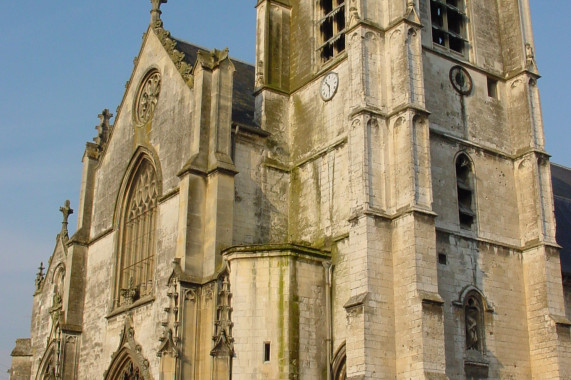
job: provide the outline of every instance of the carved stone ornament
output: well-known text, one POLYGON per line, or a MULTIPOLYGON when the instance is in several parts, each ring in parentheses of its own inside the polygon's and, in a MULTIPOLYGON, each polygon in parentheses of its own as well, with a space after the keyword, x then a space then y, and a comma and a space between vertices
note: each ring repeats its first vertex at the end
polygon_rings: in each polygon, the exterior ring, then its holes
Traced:
POLYGON ((192 73, 192 66, 186 62, 186 55, 177 49, 177 42, 171 36, 169 31, 163 28, 163 24, 160 19, 151 24, 154 32, 174 63, 185 82, 192 89, 194 85, 194 77, 192 73))
POLYGON ((44 268, 43 263, 42 261, 39 268, 38 266, 38 273, 36 274, 35 283, 35 290, 38 291, 40 290, 43 284, 45 277, 44 271, 45 267, 44 268))
POLYGON ((145 76, 139 88, 135 105, 135 121, 140 124, 145 124, 152 118, 157 104, 160 91, 161 81, 161 77, 159 71, 153 70, 145 76))
POLYGON ((462 95, 468 95, 472 90, 473 84, 472 79, 467 70, 462 67, 457 65, 451 68, 449 75, 450 80, 455 90, 462 95))
POLYGON ((60 355, 59 346, 59 342, 53 339, 48 345, 42 358, 39 364, 38 375, 39 379, 52 380, 61 379, 59 371, 60 367, 60 360, 59 362, 60 355))
POLYGON ((357 2, 356 0, 351 0, 349 8, 349 26, 352 26, 356 24, 361 20, 360 11, 360 6, 357 2))
POLYGON ((215 333, 213 337, 214 346, 210 354, 215 357, 231 357, 235 355, 234 348, 234 340, 232 333, 233 323, 231 317, 232 312, 231 301, 232 295, 230 291, 229 274, 222 274, 217 283, 218 287, 217 308, 215 326, 215 333))
POLYGON ((65 205, 59 208, 59 209, 63 216, 62 226, 60 234, 60 237, 64 238, 66 241, 68 238, 68 230, 67 228, 69 215, 73 214, 74 210, 70 208, 70 201, 66 200, 64 204, 65 205))
POLYGON ((167 297, 169 301, 168 306, 164 308, 166 319, 161 323, 163 327, 163 333, 160 339, 161 343, 157 352, 157 356, 169 355, 175 358, 179 357, 181 352, 180 341, 180 320, 179 305, 180 287, 178 279, 176 277, 172 276, 168 284, 167 297))
POLYGON ((104 374, 104 380, 118 379, 139 380, 152 380, 153 378, 149 370, 149 361, 145 359, 142 353, 142 347, 134 340, 134 328, 132 327, 131 316, 126 316, 124 327, 121 333, 120 342, 117 350, 113 353, 111 363, 108 370, 104 374))
POLYGON ((255 87, 257 88, 263 86, 264 82, 264 64, 262 60, 259 60, 257 66, 256 70, 255 83, 255 87))
POLYGON ((111 127, 110 119, 114 116, 110 113, 108 109, 104 109, 98 116, 101 122, 94 128, 97 130, 97 136, 93 140, 101 151, 106 145, 110 135, 111 127))

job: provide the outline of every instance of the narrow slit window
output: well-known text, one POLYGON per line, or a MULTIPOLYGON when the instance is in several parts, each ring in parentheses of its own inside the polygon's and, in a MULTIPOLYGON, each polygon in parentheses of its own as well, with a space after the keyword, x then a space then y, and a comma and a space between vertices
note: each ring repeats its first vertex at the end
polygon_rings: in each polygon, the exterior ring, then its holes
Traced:
POLYGON ((438 256, 438 260, 439 264, 443 265, 447 265, 447 255, 444 253, 439 253, 438 256))
POLYGON ((334 57, 345 50, 345 0, 317 0, 319 5, 320 13, 320 19, 318 23, 320 38, 320 45, 318 49, 323 63, 334 57))
POLYGON ((470 161, 466 155, 462 154, 456 159, 457 198, 458 204, 458 210, 460 227, 464 229, 472 229, 476 215, 473 206, 473 179, 472 166, 470 161))
POLYGON ((487 84, 488 96, 495 99, 499 99, 498 98, 497 80, 493 79, 488 77, 487 82, 487 84))
POLYGON ((264 362, 268 362, 270 361, 270 357, 271 351, 270 352, 271 347, 270 346, 270 342, 264 342, 264 362))
POLYGON ((466 44, 466 16, 464 10, 464 0, 430 0, 431 8, 432 37, 433 43, 464 55, 464 51, 466 44))

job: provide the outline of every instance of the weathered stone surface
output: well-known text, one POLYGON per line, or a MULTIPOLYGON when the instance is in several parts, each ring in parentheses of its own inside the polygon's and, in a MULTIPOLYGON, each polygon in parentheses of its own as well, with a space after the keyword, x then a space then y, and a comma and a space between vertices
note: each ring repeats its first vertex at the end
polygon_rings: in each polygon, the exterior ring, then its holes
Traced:
POLYGON ((69 239, 63 228, 45 274, 37 274, 33 313, 30 356, 14 355, 13 369, 30 364, 27 378, 111 378, 140 376, 157 379, 521 379, 570 378, 571 364, 569 285, 563 289, 556 241, 548 157, 545 150, 527 1, 507 0, 457 1, 293 0, 258 0, 256 7, 258 27, 255 66, 232 62, 226 50, 203 51, 169 35, 160 19, 162 0, 153 1, 152 19, 113 124, 103 111, 96 141, 86 146, 77 233, 69 239), (146 192, 132 193, 138 161, 145 159, 156 174, 156 218, 133 231, 126 208, 146 192), (338 81, 332 97, 323 99, 324 77, 333 71, 338 81), (119 283, 121 273, 132 273, 129 282, 119 283), (143 284, 141 270, 152 272, 143 284))

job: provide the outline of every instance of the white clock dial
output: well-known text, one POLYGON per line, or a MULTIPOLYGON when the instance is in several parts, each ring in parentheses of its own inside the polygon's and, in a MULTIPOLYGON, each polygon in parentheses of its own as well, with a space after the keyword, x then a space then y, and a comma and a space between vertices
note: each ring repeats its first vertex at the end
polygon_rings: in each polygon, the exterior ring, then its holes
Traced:
POLYGON ((337 90, 339 82, 337 73, 332 72, 327 74, 322 81, 321 86, 320 92, 323 100, 330 100, 335 94, 337 90))

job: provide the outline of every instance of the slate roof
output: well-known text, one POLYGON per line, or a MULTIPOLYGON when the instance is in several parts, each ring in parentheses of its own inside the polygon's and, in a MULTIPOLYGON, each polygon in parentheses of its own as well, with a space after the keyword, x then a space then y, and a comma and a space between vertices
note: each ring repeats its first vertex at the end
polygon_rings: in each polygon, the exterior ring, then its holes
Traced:
POLYGON ((562 274, 571 275, 571 168, 567 168, 563 166, 551 163, 551 172, 554 200, 554 204, 556 223, 556 241, 563 247, 560 253, 561 259, 562 274))
MULTIPOLYGON (((254 88, 255 70, 254 66, 230 57, 235 67, 236 71, 234 74, 232 114, 232 122, 258 128, 254 122, 254 88)), ((176 44, 175 49, 185 54, 185 61, 192 66, 196 63, 197 55, 199 50, 210 51, 210 50, 173 37, 171 37, 176 44)))

